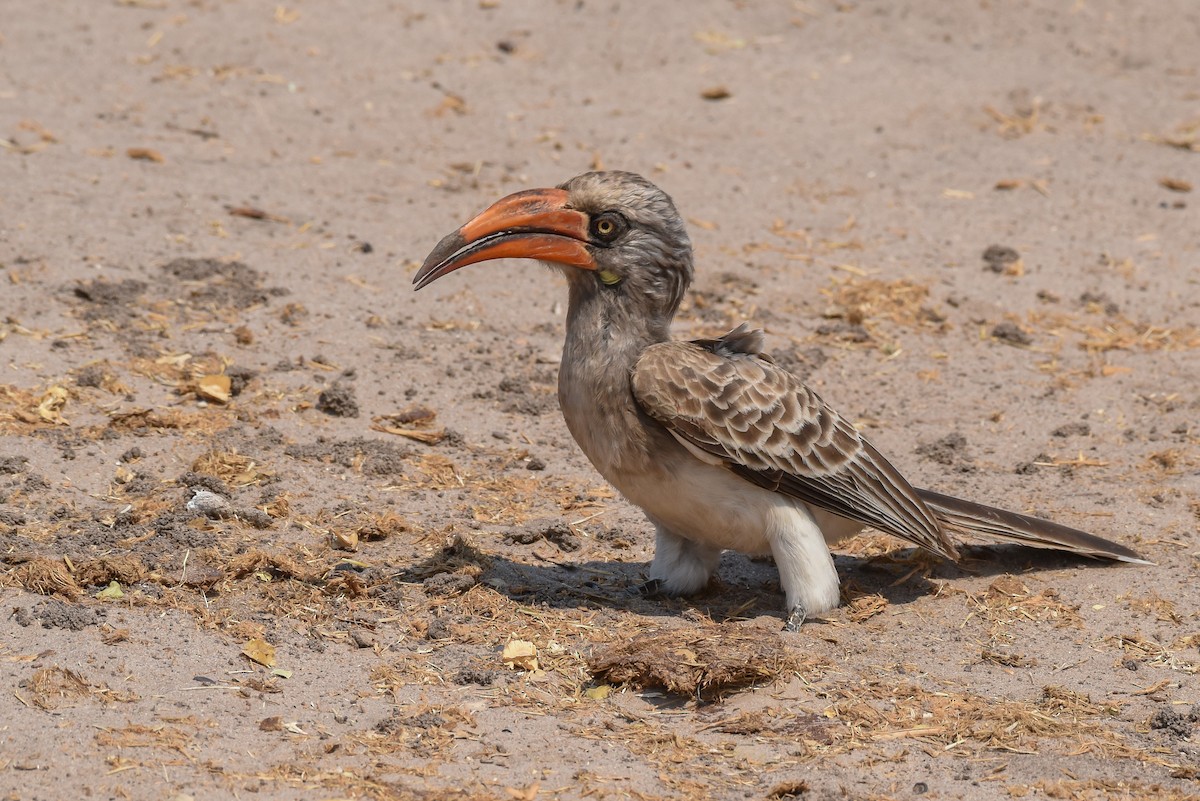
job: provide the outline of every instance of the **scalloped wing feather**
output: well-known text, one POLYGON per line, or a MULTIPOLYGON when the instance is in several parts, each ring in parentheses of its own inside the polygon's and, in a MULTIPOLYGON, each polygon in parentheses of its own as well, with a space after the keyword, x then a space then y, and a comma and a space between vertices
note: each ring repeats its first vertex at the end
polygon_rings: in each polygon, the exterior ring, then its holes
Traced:
POLYGON ((662 343, 648 348, 637 362, 632 375, 633 394, 646 413, 686 445, 717 457, 738 475, 755 484, 887 531, 948 558, 958 558, 953 544, 911 485, 843 418, 797 378, 762 356, 762 331, 748 331, 742 326, 720 339, 662 343))

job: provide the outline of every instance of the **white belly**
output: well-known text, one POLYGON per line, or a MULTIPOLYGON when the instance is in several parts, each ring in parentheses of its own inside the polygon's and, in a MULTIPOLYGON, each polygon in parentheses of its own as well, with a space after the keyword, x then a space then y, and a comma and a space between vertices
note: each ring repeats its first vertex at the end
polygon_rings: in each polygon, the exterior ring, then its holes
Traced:
POLYGON ((617 487, 630 501, 644 510, 651 519, 681 537, 712 547, 735 550, 749 554, 762 554, 770 551, 768 532, 780 506, 790 506, 792 502, 788 499, 755 486, 724 469, 691 459, 673 459, 672 469, 664 469, 636 480, 622 480, 617 487))
POLYGON ((826 542, 831 545, 862 530, 863 525, 772 491, 754 485, 723 467, 702 462, 689 455, 666 460, 671 468, 631 480, 629 476, 616 477, 614 484, 629 501, 642 508, 653 521, 668 528, 677 535, 704 545, 756 555, 770 552, 775 531, 789 519, 789 510, 802 505, 817 523, 826 542))

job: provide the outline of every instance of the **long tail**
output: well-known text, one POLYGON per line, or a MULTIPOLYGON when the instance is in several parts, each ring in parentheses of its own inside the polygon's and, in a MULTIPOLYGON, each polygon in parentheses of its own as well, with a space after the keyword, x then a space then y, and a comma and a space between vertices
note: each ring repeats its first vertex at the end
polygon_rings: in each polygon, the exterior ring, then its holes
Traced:
POLYGON ((915 490, 941 524, 973 536, 1022 544, 1033 547, 1056 549, 1096 558, 1104 558, 1139 564, 1153 564, 1131 549, 1089 533, 1046 520, 980 504, 925 489, 915 490))

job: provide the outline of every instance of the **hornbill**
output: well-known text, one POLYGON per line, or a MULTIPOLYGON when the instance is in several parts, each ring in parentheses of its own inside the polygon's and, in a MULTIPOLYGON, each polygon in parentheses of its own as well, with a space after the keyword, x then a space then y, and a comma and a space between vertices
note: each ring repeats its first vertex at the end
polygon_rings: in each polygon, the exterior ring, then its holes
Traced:
POLYGON ((743 324, 718 339, 674 341, 669 328, 693 276, 692 248, 683 222, 670 197, 640 175, 607 170, 582 174, 556 188, 521 191, 503 198, 439 242, 413 279, 417 290, 464 266, 498 258, 534 258, 562 271, 570 290, 557 396, 569 430, 594 467, 631 502, 643 510, 656 529, 656 548, 644 589, 682 595, 698 591, 709 581, 724 549, 774 556, 786 598, 786 629, 795 631, 806 617, 838 606, 840 584, 828 546, 871 525, 952 560, 959 556, 950 532, 1128 562, 1147 563, 1130 548, 1066 526, 912 486, 851 424, 794 375, 776 365, 764 351, 764 334, 743 324))

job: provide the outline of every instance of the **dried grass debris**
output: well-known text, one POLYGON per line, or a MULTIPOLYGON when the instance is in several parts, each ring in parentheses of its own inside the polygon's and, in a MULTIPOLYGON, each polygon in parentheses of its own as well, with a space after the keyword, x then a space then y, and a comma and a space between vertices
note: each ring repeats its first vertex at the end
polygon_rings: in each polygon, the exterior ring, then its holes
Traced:
POLYGON ((1200 118, 1180 123, 1173 132, 1165 135, 1155 134, 1144 134, 1143 139, 1187 151, 1200 152, 1200 118))
POLYGON ((1105 642, 1121 650, 1124 654, 1123 661, 1132 660, 1190 674, 1200 673, 1200 662, 1192 661, 1182 658, 1178 652, 1182 650, 1193 650, 1197 644, 1197 635, 1190 635, 1179 638, 1169 646, 1144 636, 1139 633, 1107 636, 1105 642))
POLYGON ((797 781, 792 781, 782 782, 773 786, 771 790, 767 793, 767 798, 773 801, 794 801, 797 799, 804 799, 808 797, 810 787, 807 782, 801 780, 797 781))
POLYGON ((456 534, 438 551, 423 562, 409 568, 405 574, 410 578, 427 578, 438 574, 451 573, 460 573, 477 577, 492 564, 491 558, 479 551, 475 546, 460 535, 456 534))
POLYGON ((830 306, 823 315, 828 318, 842 319, 853 325, 861 325, 882 320, 896 324, 915 327, 923 323, 933 321, 925 305, 929 295, 929 287, 908 279, 884 280, 851 276, 846 278, 834 278, 831 286, 820 291, 830 300, 830 306))
POLYGON ((71 705, 74 700, 86 698, 93 698, 105 704, 116 702, 126 703, 139 700, 139 696, 130 692, 116 692, 103 683, 93 683, 76 671, 56 665, 37 670, 27 679, 20 683, 20 687, 30 693, 30 702, 39 709, 52 710, 71 705))
MULTIPOLYGON (((103 728, 95 735, 97 743, 107 749, 154 748, 177 752, 192 759, 186 752, 186 748, 193 740, 193 735, 175 726, 131 724, 118 728, 103 728)), ((195 723, 190 718, 184 722, 195 723)))
POLYGON ((11 385, 0 385, 0 433, 25 433, 29 427, 53 427, 70 425, 60 413, 70 398, 70 391, 63 387, 55 385, 47 388, 41 392, 19 388, 11 385))
POLYGON ((214 449, 205 452, 192 461, 191 472, 203 475, 215 476, 231 487, 241 487, 251 485, 260 485, 268 482, 275 476, 274 471, 259 466, 255 460, 232 449, 227 451, 214 449))
POLYGON ((307 583, 319 582, 323 574, 322 570, 310 567, 289 556, 279 553, 269 553, 261 549, 253 549, 230 560, 225 567, 226 574, 233 578, 240 578, 257 571, 267 571, 278 577, 295 579, 307 583))
POLYGON ((74 601, 81 597, 83 593, 67 566, 62 560, 37 556, 26 559, 4 575, 6 582, 11 586, 17 586, 42 595, 55 595, 74 601))
POLYGON ((1121 315, 1107 320, 1102 326, 1079 324, 1068 326, 1085 336, 1079 346, 1091 353, 1104 353, 1110 351, 1138 351, 1147 352, 1161 350, 1174 351, 1200 348, 1200 328, 1186 325, 1165 326, 1132 320, 1121 315))
POLYGON ((1035 594, 1016 576, 1005 574, 995 579, 981 595, 966 594, 968 599, 975 607, 975 612, 996 627, 1007 625, 1020 621, 1040 622, 1048 621, 1060 626, 1082 627, 1082 619, 1079 614, 1079 606, 1066 604, 1061 601, 1057 590, 1048 587, 1035 594))

